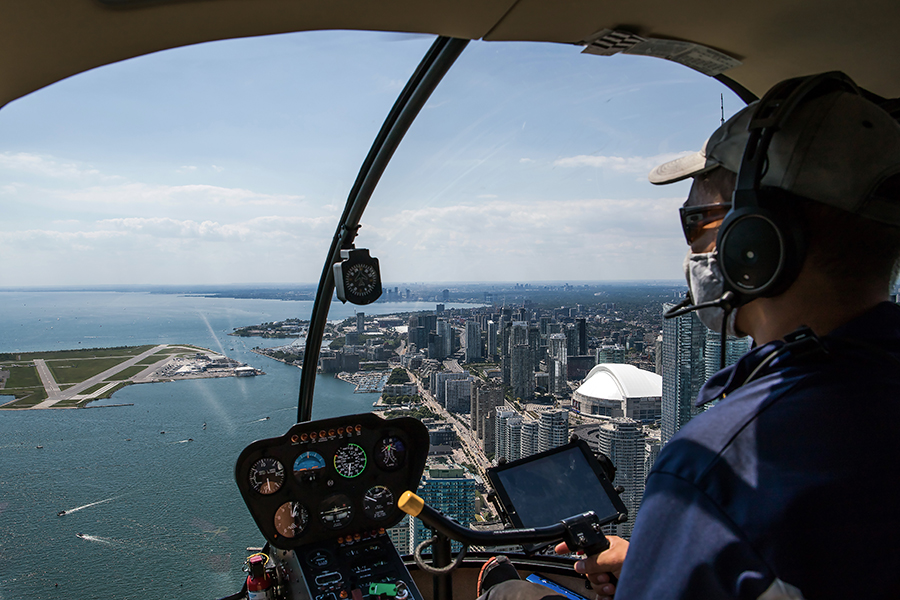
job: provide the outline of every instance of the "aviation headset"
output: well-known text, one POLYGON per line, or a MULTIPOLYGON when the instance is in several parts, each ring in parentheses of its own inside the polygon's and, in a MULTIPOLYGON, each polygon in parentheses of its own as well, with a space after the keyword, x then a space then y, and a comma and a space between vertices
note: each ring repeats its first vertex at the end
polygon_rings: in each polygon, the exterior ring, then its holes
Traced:
POLYGON ((724 279, 724 291, 733 293, 736 300, 730 303, 734 308, 759 297, 775 296, 789 287, 796 278, 803 263, 806 248, 803 229, 794 219, 787 218, 786 211, 772 210, 778 203, 773 196, 785 192, 760 186, 768 165, 768 150, 772 139, 804 102, 828 92, 843 89, 859 95, 859 90, 853 81, 839 71, 786 80, 775 86, 761 99, 748 124, 749 138, 745 147, 732 200, 732 206, 719 229, 716 246, 724 279))

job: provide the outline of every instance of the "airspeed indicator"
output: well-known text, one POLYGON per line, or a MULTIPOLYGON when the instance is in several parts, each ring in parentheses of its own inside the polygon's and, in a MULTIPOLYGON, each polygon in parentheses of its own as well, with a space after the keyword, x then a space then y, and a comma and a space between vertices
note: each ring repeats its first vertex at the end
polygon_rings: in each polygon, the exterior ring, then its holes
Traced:
POLYGON ((335 469, 340 476, 347 478, 354 478, 361 474, 365 469, 367 462, 367 457, 363 448, 356 444, 350 443, 337 450, 334 457, 334 463, 335 469))

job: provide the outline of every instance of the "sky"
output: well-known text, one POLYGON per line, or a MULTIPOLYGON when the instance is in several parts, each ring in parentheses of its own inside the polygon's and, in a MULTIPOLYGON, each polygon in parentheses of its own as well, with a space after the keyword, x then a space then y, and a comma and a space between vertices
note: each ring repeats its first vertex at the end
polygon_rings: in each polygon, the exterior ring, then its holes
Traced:
MULTIPOLYGON (((0 288, 29 286, 293 284, 316 283, 344 203, 364 157, 396 97, 433 40, 428 36, 365 32, 308 32, 210 43, 166 51, 95 69, 39 90, 0 109, 0 288)), ((687 194, 688 183, 653 187, 645 178, 652 166, 698 149, 720 122, 722 94, 725 119, 743 106, 740 100, 720 83, 679 65, 648 57, 582 55, 580 47, 549 44, 472 42, 438 87, 398 149, 364 215, 357 243, 379 258, 385 283, 470 281, 497 282, 679 279, 685 248, 676 210, 687 194)))

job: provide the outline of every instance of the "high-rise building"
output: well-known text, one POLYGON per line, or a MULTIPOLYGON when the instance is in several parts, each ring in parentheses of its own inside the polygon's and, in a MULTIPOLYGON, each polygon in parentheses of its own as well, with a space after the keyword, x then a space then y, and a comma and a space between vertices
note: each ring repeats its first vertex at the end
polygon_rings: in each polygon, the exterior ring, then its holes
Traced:
POLYGON ((625 363, 625 355, 626 351, 625 347, 617 344, 613 345, 606 344, 596 348, 596 358, 597 364, 612 363, 625 363))
POLYGON ((361 312, 356 314, 356 329, 357 333, 362 334, 365 332, 365 313, 361 312))
POLYGON ((483 443, 483 452, 488 459, 492 459, 496 454, 496 432, 497 410, 490 410, 484 415, 482 435, 483 443))
POLYGON ((413 552, 414 548, 410 549, 410 539, 411 535, 410 528, 410 517, 407 513, 403 518, 396 526, 387 529, 387 533, 397 550, 401 555, 407 555, 413 552))
POLYGON ((567 362, 568 353, 566 335, 559 333, 554 333, 549 336, 548 356, 549 360, 548 368, 549 374, 549 392, 556 395, 561 395, 567 388, 566 384, 568 367, 567 362))
MULTIPOLYGON (((720 369, 721 357, 721 334, 707 329, 704 352, 705 358, 705 379, 708 379, 720 369)), ((726 343, 726 366, 735 364, 741 356, 750 350, 752 342, 750 337, 739 338, 732 336, 728 336, 726 343)))
POLYGON ((497 348, 498 338, 498 322, 493 320, 487 320, 487 343, 486 358, 491 361, 495 361, 498 354, 497 348))
POLYGON ((552 410, 541 413, 538 425, 538 451, 542 452, 557 447, 564 445, 569 441, 568 422, 568 411, 563 409, 552 410))
POLYGON ((521 415, 517 415, 507 418, 506 423, 506 434, 507 442, 503 456, 508 461, 513 461, 522 458, 521 452, 522 444, 522 431, 524 420, 521 415))
POLYGON ((470 376, 466 373, 440 371, 431 374, 429 383, 431 391, 437 402, 446 408, 446 388, 445 383, 450 380, 468 379, 470 376))
POLYGON ((578 332, 574 324, 568 323, 565 329, 567 351, 569 355, 573 356, 578 355, 579 343, 579 339, 578 332))
POLYGON ((440 350, 441 356, 441 360, 451 355, 452 353, 452 349, 453 331, 450 323, 443 319, 439 319, 436 323, 436 332, 441 338, 442 345, 440 350))
POLYGON ((449 412, 458 413, 469 413, 471 409, 471 401, 472 377, 468 377, 463 378, 446 380, 445 385, 445 407, 449 412))
POLYGON ((465 324, 464 334, 465 362, 475 362, 480 361, 482 357, 481 328, 475 321, 466 321, 465 324))
POLYGON ((513 397, 521 401, 526 401, 531 399, 534 395, 533 358, 533 353, 530 347, 526 344, 519 344, 511 347, 510 360, 510 386, 512 390, 513 397))
POLYGON ((502 407, 505 401, 503 396, 503 392, 500 386, 487 384, 482 382, 476 382, 473 386, 472 408, 470 420, 470 427, 479 439, 484 439, 485 433, 485 417, 497 407, 502 407))
POLYGON ((576 319, 575 327, 578 339, 578 344, 577 355, 582 356, 587 354, 587 333, 586 318, 580 317, 576 319))
POLYGON ((524 458, 530 456, 539 452, 539 425, 537 421, 529 420, 531 421, 523 421, 521 425, 521 433, 519 457, 524 458))
POLYGON ((499 459, 501 457, 505 458, 509 461, 510 449, 509 430, 507 424, 510 419, 519 418, 517 411, 496 408, 495 415, 494 456, 499 459))
MULTIPOLYGON (((700 411, 693 406, 701 385, 706 381, 704 354, 707 329, 700 321, 695 311, 672 319, 663 319, 662 372, 661 427, 661 442, 666 443, 685 424, 700 411)), ((663 304, 663 312, 671 308, 672 304, 663 304)))
POLYGON ((645 467, 646 463, 646 443, 641 424, 625 417, 616 417, 600 423, 599 434, 599 450, 608 456, 616 467, 615 484, 624 487, 624 492, 619 495, 629 512, 629 519, 624 523, 611 526, 611 533, 627 539, 632 531, 635 517, 642 500, 646 479, 645 467))
MULTIPOLYGON (((446 460, 430 459, 431 464, 427 466, 417 493, 427 504, 445 515, 454 519, 464 526, 468 526, 474 519, 474 506, 476 490, 476 480, 465 469, 446 460)), ((413 548, 426 539, 430 539, 432 535, 431 531, 425 527, 419 519, 412 519, 411 547, 413 548)))

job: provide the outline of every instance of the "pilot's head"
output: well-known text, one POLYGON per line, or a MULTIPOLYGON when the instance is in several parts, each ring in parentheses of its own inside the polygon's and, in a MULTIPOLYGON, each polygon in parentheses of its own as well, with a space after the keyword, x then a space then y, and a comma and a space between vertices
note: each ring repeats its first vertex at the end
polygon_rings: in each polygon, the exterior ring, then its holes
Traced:
MULTIPOLYGON (((759 209, 777 217, 788 241, 784 250, 786 267, 778 269, 781 280, 761 292, 743 294, 736 276, 722 277, 723 252, 715 252, 718 245, 726 245, 727 237, 721 236, 733 222, 732 197, 750 134, 747 128, 761 103, 756 102, 744 108, 717 129, 698 152, 658 166, 648 176, 653 184, 668 184, 691 177, 694 182, 681 212, 683 228, 690 250, 684 265, 695 302, 707 300, 731 286, 746 302, 781 294, 792 286, 801 270, 813 268, 825 273, 849 295, 861 286, 881 285, 885 293, 895 277, 900 251, 900 125, 884 110, 861 95, 844 75, 838 85, 824 85, 798 102, 780 128, 772 134, 757 186, 759 209)), ((700 313, 701 319, 714 329, 721 330, 721 310, 716 317, 700 313)), ((762 252, 747 252, 755 259, 762 252)))

